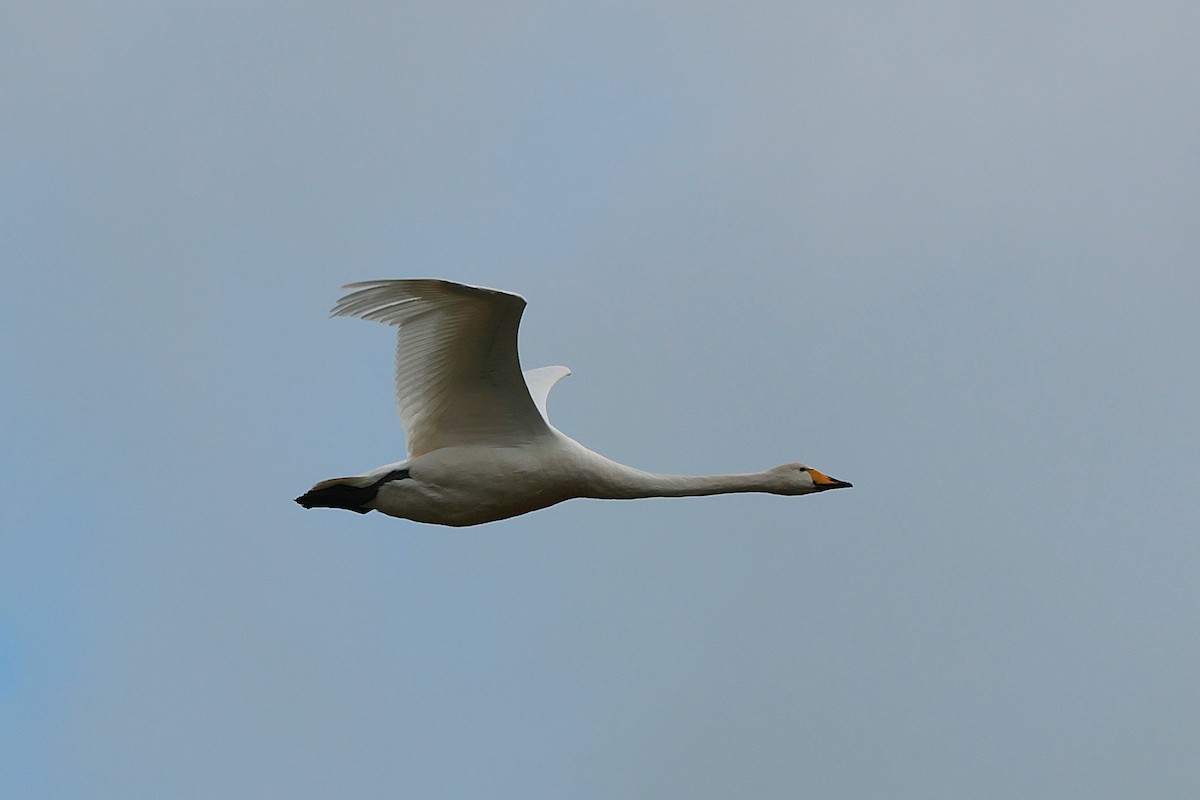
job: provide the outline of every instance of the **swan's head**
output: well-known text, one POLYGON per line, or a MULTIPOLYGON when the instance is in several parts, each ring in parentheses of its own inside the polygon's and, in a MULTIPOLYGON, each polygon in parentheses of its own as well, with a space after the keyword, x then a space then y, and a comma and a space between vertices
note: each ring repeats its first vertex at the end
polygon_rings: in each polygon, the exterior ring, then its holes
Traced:
POLYGON ((790 463, 774 468, 771 472, 779 478, 781 485, 779 494, 796 495, 825 491, 832 489, 853 487, 851 483, 835 479, 813 468, 801 463, 790 463))

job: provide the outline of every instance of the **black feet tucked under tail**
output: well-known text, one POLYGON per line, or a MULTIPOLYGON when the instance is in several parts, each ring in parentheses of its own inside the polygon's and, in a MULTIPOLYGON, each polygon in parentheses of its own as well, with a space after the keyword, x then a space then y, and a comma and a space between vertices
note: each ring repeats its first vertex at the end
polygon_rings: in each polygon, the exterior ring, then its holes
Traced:
POLYGON ((381 485, 394 480, 401 480, 409 477, 409 470, 396 470, 386 474, 373 483, 365 486, 358 486, 345 482, 352 479, 334 479, 320 483, 294 501, 307 509, 317 507, 345 509, 361 514, 367 514, 371 509, 367 506, 376 496, 381 485))
POLYGON ((317 507, 346 509, 362 514, 368 513, 371 509, 365 506, 377 495, 378 490, 377 486, 357 487, 342 483, 312 489, 294 500, 306 509, 317 507))

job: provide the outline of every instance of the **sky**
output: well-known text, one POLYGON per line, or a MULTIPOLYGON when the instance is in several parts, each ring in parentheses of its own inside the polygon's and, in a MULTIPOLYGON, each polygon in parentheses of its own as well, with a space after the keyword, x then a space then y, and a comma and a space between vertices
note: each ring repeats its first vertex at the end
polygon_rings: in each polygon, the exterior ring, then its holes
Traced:
POLYGON ((1200 783, 1200 506, 1195 486, 1200 450, 1200 268, 1200 7, 1186 2, 636 3, 8 2, 0 11, 0 486, 0 776, 11 798, 133 798, 1184 798, 1200 783), (806 498, 753 495, 636 501, 577 501, 485 527, 454 529, 296 506, 291 500, 318 480, 365 471, 404 457, 391 395, 392 334, 378 325, 327 316, 344 282, 439 276, 518 292, 529 300, 520 337, 523 366, 570 365, 549 403, 555 426, 606 456, 646 469, 690 473, 752 471, 799 459, 855 486, 806 498))

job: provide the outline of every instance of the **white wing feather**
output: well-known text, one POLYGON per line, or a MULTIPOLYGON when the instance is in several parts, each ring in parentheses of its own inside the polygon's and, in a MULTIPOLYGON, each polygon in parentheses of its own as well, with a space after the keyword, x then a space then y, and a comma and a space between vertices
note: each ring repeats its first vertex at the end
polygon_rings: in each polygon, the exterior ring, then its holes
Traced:
POLYGON ((549 418, 547 408, 548 395, 553 386, 561 379, 571 374, 571 370, 564 366, 549 366, 524 371, 524 378, 532 398, 538 410, 547 424, 549 424, 549 418))
POLYGON ((353 316, 398 327, 395 385, 397 406, 412 458, 445 447, 485 444, 512 445, 530 441, 549 432, 548 425, 532 399, 521 372, 517 350, 517 333, 525 302, 519 295, 432 279, 371 281, 350 284, 343 288, 354 290, 339 300, 331 313, 335 316, 353 316))

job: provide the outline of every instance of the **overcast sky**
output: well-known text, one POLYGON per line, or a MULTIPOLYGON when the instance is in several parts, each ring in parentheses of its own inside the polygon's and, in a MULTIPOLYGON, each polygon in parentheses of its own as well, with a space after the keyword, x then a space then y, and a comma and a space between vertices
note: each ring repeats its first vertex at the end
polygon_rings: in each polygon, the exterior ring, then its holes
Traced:
POLYGON ((8 796, 49 800, 165 798, 1185 798, 1200 784, 1200 411, 1200 7, 1191 2, 739 3, 6 3, 0 11, 0 486, 0 777, 8 796), (549 406, 556 426, 601 453, 642 468, 687 473, 749 471, 801 459, 856 488, 798 499, 758 495, 628 502, 576 501, 505 522, 461 530, 296 506, 291 500, 319 479, 365 471, 404 456, 391 396, 392 333, 377 325, 326 316, 343 282, 431 275, 523 293, 523 365, 570 365, 549 406))

